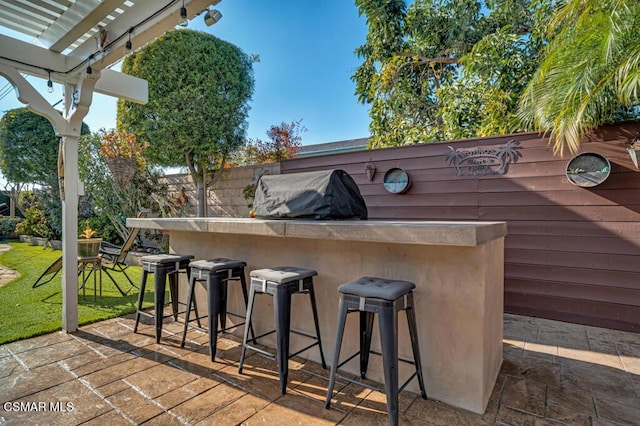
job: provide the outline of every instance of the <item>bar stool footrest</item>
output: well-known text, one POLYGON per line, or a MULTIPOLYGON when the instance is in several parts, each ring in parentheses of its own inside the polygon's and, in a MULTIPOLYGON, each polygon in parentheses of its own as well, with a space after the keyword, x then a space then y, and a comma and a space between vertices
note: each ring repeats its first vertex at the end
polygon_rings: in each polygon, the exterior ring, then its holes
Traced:
MULTIPOLYGON (((155 314, 141 310, 140 312, 139 310, 139 314, 142 315, 149 317, 155 317, 155 314)), ((172 313, 161 316, 164 319, 174 317, 174 314, 172 313)), ((178 315, 185 314, 186 312, 186 310, 182 310, 184 311, 179 311, 175 314, 178 315)), ((181 305, 185 305, 184 303, 180 303, 181 305)), ((168 306, 170 305, 165 305, 165 307, 168 306)))
POLYGON ((258 348, 247 343, 245 346, 248 349, 250 349, 272 360, 276 360, 276 355, 265 350, 258 348))
MULTIPOLYGON (((353 359, 361 353, 362 352, 358 351, 357 352, 347 358, 340 363, 338 364, 337 368, 339 368, 353 359)), ((405 359, 400 357, 398 357, 398 361, 401 362, 411 365, 415 366, 415 362, 412 360, 405 359)), ((376 355, 381 356, 383 355, 380 352, 372 350, 368 351, 370 352, 368 353, 376 355)))
MULTIPOLYGON (((336 373, 336 377, 344 380, 351 383, 385 394, 385 388, 381 386, 377 386, 371 385, 355 379, 336 373)), ((413 372, 409 377, 403 384, 398 387, 398 392, 402 392, 413 379, 417 376, 417 372, 413 372)))
MULTIPOLYGON (((286 359, 289 359, 303 352, 316 346, 320 345, 320 343, 316 337, 301 331, 294 330, 290 330, 290 334, 291 333, 303 336, 314 340, 313 343, 301 349, 296 352, 288 354, 286 359)), ((259 350, 252 346, 247 344, 246 347, 253 350, 261 353, 268 356, 269 358, 275 360, 277 355, 270 353, 263 350, 259 350)), ((254 337, 253 341, 255 344, 257 340, 268 335, 273 334, 277 331, 275 329, 254 337)))

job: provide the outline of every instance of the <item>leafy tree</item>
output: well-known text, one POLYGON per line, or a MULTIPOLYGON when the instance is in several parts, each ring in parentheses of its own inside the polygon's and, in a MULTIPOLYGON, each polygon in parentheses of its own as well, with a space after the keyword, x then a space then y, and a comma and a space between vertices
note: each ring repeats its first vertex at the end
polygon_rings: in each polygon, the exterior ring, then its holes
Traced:
MULTIPOLYGON (((6 112, 0 121, 0 169, 7 180, 15 188, 19 188, 25 184, 36 184, 41 188, 39 192, 40 205, 53 230, 52 237, 59 238, 62 230, 61 205, 59 194, 57 161, 58 161, 59 138, 55 133, 53 127, 47 119, 24 108, 18 108, 6 112)), ((81 134, 89 133, 89 127, 83 122, 81 134)), ((14 195, 20 192, 13 190, 14 195)))
POLYGON ((302 120, 298 120, 290 123, 283 122, 278 125, 272 125, 266 133, 269 139, 266 141, 259 139, 254 140, 250 139, 237 155, 239 164, 258 164, 281 161, 293 158, 298 152, 301 145, 302 138, 301 133, 308 130, 301 124, 302 120))
POLYGON ((0 167, 5 178, 10 182, 23 183, 30 183, 51 186, 53 182, 57 180, 57 166, 59 139, 49 121, 44 117, 34 113, 26 108, 18 108, 6 112, 0 121, 0 167))
POLYGON ((206 216, 206 188, 217 180, 230 154, 244 143, 250 99, 254 86, 252 62, 256 59, 245 54, 236 46, 205 33, 188 30, 181 30, 168 33, 124 60, 122 71, 146 79, 149 84, 149 103, 143 106, 122 100, 118 102, 118 129, 135 132, 139 137, 151 143, 146 155, 150 162, 162 166, 186 166, 195 184, 198 202, 198 216, 206 216))
MULTIPOLYGON (((114 133, 102 130, 81 137, 79 147, 79 166, 80 178, 85 182, 85 193, 90 200, 93 208, 98 217, 107 216, 120 238, 125 239, 128 233, 125 222, 127 217, 135 217, 143 209, 149 209, 162 216, 166 216, 171 211, 167 199, 167 188, 160 183, 161 173, 157 170, 150 170, 143 161, 139 162, 139 169, 128 184, 122 187, 118 185, 115 178, 109 169, 103 153, 106 145, 102 142, 106 139, 112 141, 108 136, 114 133)), ((108 226, 92 218, 90 213, 85 213, 84 217, 91 220, 92 226, 102 230, 103 234, 110 232, 108 226)), ((113 145, 107 145, 112 149, 113 145)))
POLYGON ((551 12, 554 0, 416 0, 407 7, 404 1, 355 0, 361 15, 365 15, 369 29, 365 43, 355 50, 363 62, 353 76, 359 102, 371 104, 370 115, 371 147, 390 146, 516 131, 520 125, 515 116, 517 100, 535 68, 539 50, 545 42, 543 23, 551 12))
POLYGON ((608 122, 640 117, 638 108, 640 87, 640 3, 636 0, 570 0, 555 13, 547 28, 553 38, 544 51, 544 58, 523 95, 520 105, 520 117, 526 125, 545 131, 551 131, 555 152, 562 154, 565 148, 576 153, 585 134, 600 124, 608 122))

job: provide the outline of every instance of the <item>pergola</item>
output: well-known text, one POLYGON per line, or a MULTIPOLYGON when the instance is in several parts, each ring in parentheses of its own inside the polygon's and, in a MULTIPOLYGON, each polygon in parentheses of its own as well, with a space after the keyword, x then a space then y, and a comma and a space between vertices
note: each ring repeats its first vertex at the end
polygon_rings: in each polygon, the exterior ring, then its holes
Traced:
POLYGON ((108 68, 121 60, 131 45, 135 48, 142 46, 175 27, 185 15, 190 20, 221 0, 8 0, 0 2, 0 26, 34 39, 31 43, 5 35, 0 35, 0 72, 15 88, 18 99, 34 112, 48 118, 60 139, 59 172, 63 210, 63 272, 62 279, 63 307, 62 328, 68 332, 74 332, 78 326, 78 267, 77 263, 78 197, 83 194, 83 185, 78 176, 78 142, 82 122, 90 108, 94 92, 145 104, 148 99, 148 86, 145 80, 114 71, 108 68), (61 114, 26 80, 25 75, 37 76, 64 85, 64 106, 61 114))

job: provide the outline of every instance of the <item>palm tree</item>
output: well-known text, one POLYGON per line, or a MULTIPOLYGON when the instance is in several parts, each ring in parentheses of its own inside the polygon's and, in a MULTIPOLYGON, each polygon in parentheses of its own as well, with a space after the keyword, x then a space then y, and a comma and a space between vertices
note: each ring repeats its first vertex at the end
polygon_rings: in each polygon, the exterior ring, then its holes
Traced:
POLYGON ((603 123, 637 116, 640 91, 640 3, 636 0, 567 0, 566 4, 557 10, 549 25, 551 40, 545 50, 543 60, 521 97, 518 116, 526 127, 551 133, 555 153, 562 155, 565 148, 575 153, 586 133, 603 123))

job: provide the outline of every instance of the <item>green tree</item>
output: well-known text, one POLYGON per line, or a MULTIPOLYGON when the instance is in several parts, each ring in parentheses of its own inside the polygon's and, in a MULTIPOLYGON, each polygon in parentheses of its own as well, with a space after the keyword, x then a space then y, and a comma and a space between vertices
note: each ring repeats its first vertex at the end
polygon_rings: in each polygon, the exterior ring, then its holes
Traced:
MULTIPOLYGON (((34 184, 40 187, 39 196, 41 200, 41 205, 53 230, 53 237, 59 238, 62 230, 61 215, 61 203, 59 195, 58 174, 58 152, 60 138, 56 135, 53 127, 47 119, 24 108, 18 108, 6 112, 0 121, 0 169, 5 177, 14 187, 26 184, 34 184)), ((83 122, 81 134, 89 133, 89 127, 83 122)))
MULTIPOLYGON (((95 213, 100 217, 104 216, 108 218, 120 237, 125 240, 128 233, 125 221, 127 217, 136 217, 142 209, 148 209, 161 216, 167 216, 172 209, 167 200, 168 196, 166 187, 160 181, 162 175, 159 170, 149 169, 142 161, 139 169, 128 184, 123 187, 119 186, 109 169, 101 149, 106 131, 102 130, 81 137, 79 145, 79 167, 80 177, 85 184, 85 193, 90 200, 95 213)), ((90 218, 91 214, 85 213, 84 217, 90 218)))
POLYGON ((565 5, 557 10, 547 28, 552 38, 544 53, 544 58, 522 96, 519 115, 525 126, 533 126, 538 130, 551 132, 555 152, 562 154, 566 147, 572 152, 576 152, 584 135, 600 124, 632 118, 640 117, 638 106, 640 86, 640 3, 636 0, 568 0, 565 5))
POLYGON ((205 33, 188 30, 180 30, 167 33, 123 61, 122 71, 146 79, 149 84, 149 101, 145 106, 121 100, 118 104, 118 128, 136 133, 141 139, 149 142, 150 146, 145 155, 152 163, 162 166, 186 166, 196 186, 198 206, 197 216, 206 216, 206 189, 217 180, 230 154, 244 143, 250 99, 254 88, 252 62, 256 59, 245 54, 236 46, 205 33))
POLYGON ((520 125, 515 116, 517 100, 534 70, 539 51, 545 41, 543 22, 551 12, 552 0, 415 0, 407 8, 404 1, 355 0, 361 15, 365 15, 369 29, 365 43, 355 51, 364 60, 353 76, 359 102, 371 104, 370 115, 371 147, 390 146, 516 131, 520 125))
POLYGON ((17 183, 28 183, 51 186, 53 182, 57 182, 57 165, 59 138, 55 133, 53 127, 47 119, 24 108, 18 108, 6 112, 0 121, 0 168, 7 181, 17 183))

